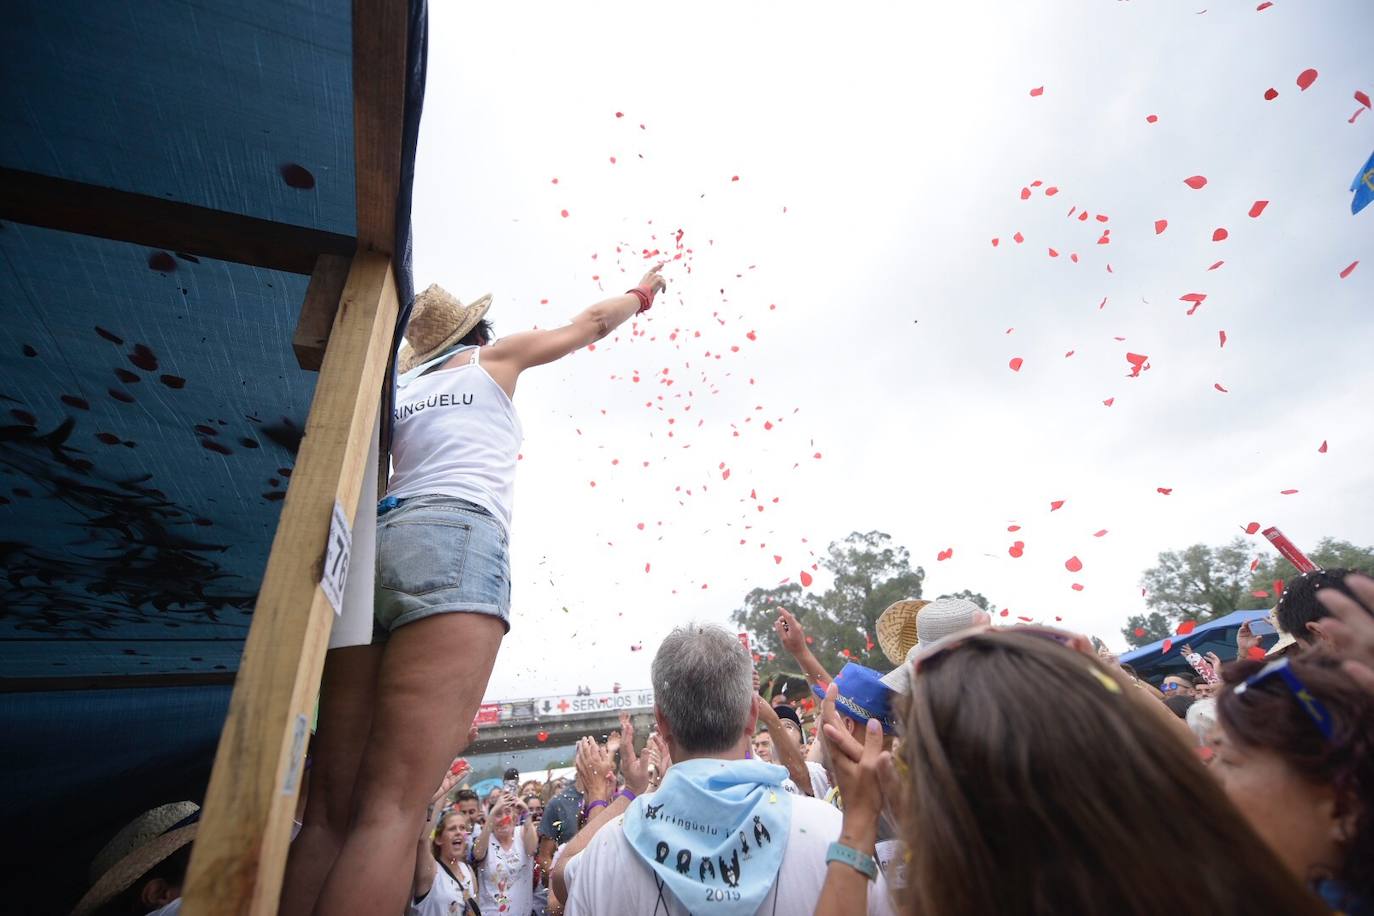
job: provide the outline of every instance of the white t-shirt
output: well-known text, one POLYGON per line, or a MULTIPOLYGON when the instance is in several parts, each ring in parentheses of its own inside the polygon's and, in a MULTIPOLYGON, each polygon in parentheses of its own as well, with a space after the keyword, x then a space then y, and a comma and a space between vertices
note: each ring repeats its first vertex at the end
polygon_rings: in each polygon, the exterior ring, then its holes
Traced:
POLYGON ((460 862, 453 868, 451 876, 443 867, 437 865, 434 881, 427 895, 417 903, 412 899, 407 909, 407 916, 459 916, 466 913, 466 900, 476 892, 476 880, 472 871, 466 863, 460 862))
MULTIPOLYGON (((564 873, 569 892, 565 916, 643 916, 664 911, 670 916, 688 916, 689 910, 664 887, 661 892, 654 872, 635 852, 623 833, 623 815, 603 826, 582 853, 567 862, 564 873)), ((792 800, 792 817, 786 848, 775 884, 757 912, 769 916, 810 916, 814 911, 825 879, 827 847, 840 836, 842 814, 835 808, 815 799, 799 796, 792 800)), ((893 916, 886 881, 881 872, 877 880, 870 883, 866 913, 870 916, 893 916)))
POLYGON ((487 857, 478 864, 478 903, 483 916, 529 916, 533 906, 533 875, 534 857, 526 852, 522 838, 517 831, 509 848, 502 848, 493 835, 489 840, 487 857))
POLYGON ((905 844, 899 839, 877 841, 875 848, 875 857, 881 871, 894 891, 899 891, 905 887, 907 865, 905 844))
MULTIPOLYGON (((829 778, 822 764, 812 761, 806 761, 806 766, 810 775, 812 797, 824 801, 830 790, 829 778)), ((795 795, 802 794, 795 782, 790 777, 783 780, 782 787, 787 791, 795 795)))

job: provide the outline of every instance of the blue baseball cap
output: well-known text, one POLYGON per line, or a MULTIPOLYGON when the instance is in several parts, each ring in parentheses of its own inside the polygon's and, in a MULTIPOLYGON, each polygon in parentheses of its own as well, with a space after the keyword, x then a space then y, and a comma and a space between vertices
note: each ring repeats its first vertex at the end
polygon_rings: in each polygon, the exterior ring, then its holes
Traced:
MULTIPOLYGON (((882 680, 882 675, 876 670, 852 662, 846 664, 834 680, 837 687, 836 710, 861 724, 866 724, 871 719, 878 719, 885 734, 895 734, 895 725, 891 707, 893 692, 882 680)), ((813 684, 812 690, 819 698, 824 699, 826 691, 813 684)))

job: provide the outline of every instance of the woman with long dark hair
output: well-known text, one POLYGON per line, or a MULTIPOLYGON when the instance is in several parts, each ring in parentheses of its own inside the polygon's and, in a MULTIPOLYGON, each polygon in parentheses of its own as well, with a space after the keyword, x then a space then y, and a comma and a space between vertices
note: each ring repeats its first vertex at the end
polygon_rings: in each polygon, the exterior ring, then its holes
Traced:
POLYGON ((832 856, 818 914, 851 913, 868 889, 862 869, 871 868, 876 829, 885 793, 902 822, 908 860, 901 912, 924 915, 967 913, 1150 916, 1185 908, 1201 913, 1323 914, 1321 902, 1292 878, 1212 781, 1163 707, 1095 657, 1089 641, 1048 629, 969 630, 933 644, 917 661, 896 768, 881 749, 881 733, 870 729, 862 746, 838 725, 830 697, 824 727, 845 804, 840 852, 832 856), (878 789, 885 773, 889 789, 878 789))
POLYGON ((1309 884, 1334 908, 1349 914, 1374 914, 1374 696, 1360 687, 1343 668, 1341 656, 1318 649, 1270 662, 1241 661, 1223 668, 1225 687, 1218 699, 1218 722, 1211 771, 1262 839, 1270 846, 1294 877, 1309 884))

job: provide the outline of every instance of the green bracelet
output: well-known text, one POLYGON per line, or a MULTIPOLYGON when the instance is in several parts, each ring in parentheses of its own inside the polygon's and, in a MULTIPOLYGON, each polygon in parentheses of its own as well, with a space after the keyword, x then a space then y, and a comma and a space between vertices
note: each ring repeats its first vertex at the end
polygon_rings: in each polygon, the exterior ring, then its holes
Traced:
POLYGON ((837 862, 849 866, 862 874, 870 881, 876 880, 878 872, 877 865, 873 857, 838 842, 834 842, 829 846, 826 858, 826 863, 837 862))

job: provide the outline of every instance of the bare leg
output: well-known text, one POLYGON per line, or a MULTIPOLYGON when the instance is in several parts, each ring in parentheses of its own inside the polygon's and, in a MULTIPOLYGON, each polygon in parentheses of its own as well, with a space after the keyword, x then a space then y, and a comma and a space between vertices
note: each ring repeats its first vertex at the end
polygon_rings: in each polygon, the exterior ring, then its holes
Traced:
POLYGON ((373 721, 354 791, 355 810, 346 840, 318 898, 314 912, 320 916, 365 916, 403 911, 414 867, 415 844, 429 799, 454 755, 461 752, 491 672, 505 628, 497 618, 479 614, 455 613, 431 616, 395 630, 387 643, 381 666, 373 721))
POLYGON ((326 655, 321 687, 318 727, 312 743, 312 764, 309 776, 310 791, 300 833, 291 845, 278 912, 284 916, 309 916, 327 876, 342 847, 348 829, 356 777, 371 726, 378 671, 382 657, 382 646, 355 646, 330 650, 326 655))

